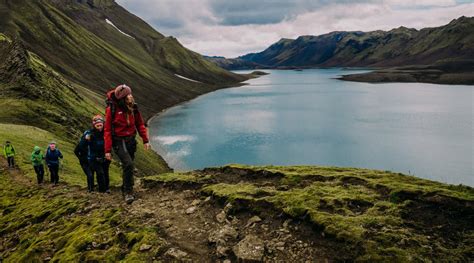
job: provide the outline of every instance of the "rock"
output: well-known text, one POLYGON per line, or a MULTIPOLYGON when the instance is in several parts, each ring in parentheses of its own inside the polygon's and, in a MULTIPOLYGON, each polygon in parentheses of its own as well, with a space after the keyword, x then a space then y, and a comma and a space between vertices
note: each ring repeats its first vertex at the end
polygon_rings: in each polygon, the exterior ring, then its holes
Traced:
POLYGON ((233 247, 233 251, 235 255, 239 260, 246 261, 262 261, 264 254, 264 244, 261 239, 254 235, 247 235, 246 237, 233 247))
POLYGON ((143 217, 146 218, 150 218, 154 217, 154 214, 151 210, 147 209, 142 209, 143 217))
POLYGON ((49 257, 45 257, 44 260, 45 261, 50 261, 52 258, 48 256, 49 257))
POLYGON ((277 247, 284 247, 285 246, 285 242, 278 242, 274 245, 277 247))
POLYGON ((229 203, 224 207, 223 211, 227 214, 230 214, 228 213, 232 210, 233 206, 231 203, 229 203))
POLYGON ((222 262, 224 263, 231 263, 231 260, 227 259, 222 262))
POLYGON ((95 248, 99 247, 98 243, 96 242, 92 242, 92 247, 95 248))
POLYGON ((220 223, 224 223, 226 220, 226 216, 227 216, 225 212, 223 211, 220 212, 220 213, 216 215, 216 220, 220 223))
POLYGON ((231 224, 234 225, 238 225, 240 221, 237 217, 233 217, 231 221, 231 224))
POLYGON ((238 237, 238 232, 232 227, 228 225, 226 225, 220 229, 216 230, 210 234, 208 239, 209 243, 215 243, 219 245, 223 245, 227 244, 228 241, 235 239, 238 237))
POLYGON ((291 219, 287 219, 289 220, 285 220, 283 224, 283 228, 285 228, 286 229, 291 221, 291 219))
POLYGON ((165 252, 165 256, 166 256, 179 260, 184 259, 188 255, 187 253, 176 248, 170 248, 165 252))
POLYGON ((224 246, 218 245, 216 248, 216 253, 218 257, 224 257, 228 256, 229 252, 230 252, 230 248, 226 246, 224 246))
POLYGON ((152 245, 146 244, 142 244, 139 249, 139 251, 147 251, 151 249, 152 247, 152 245))
POLYGON ((253 216, 253 217, 249 219, 245 227, 248 227, 258 222, 261 222, 262 220, 261 218, 257 216, 253 216))
POLYGON ((168 228, 172 226, 173 225, 172 222, 171 222, 168 220, 167 220, 163 222, 162 225, 164 228, 168 228))
POLYGON ((205 199, 203 202, 206 203, 210 201, 211 200, 211 196, 209 196, 206 198, 205 199))
POLYGON ((189 207, 186 211, 186 214, 193 214, 197 209, 197 207, 195 206, 191 206, 193 207, 189 207))
POLYGON ((194 200, 191 204, 191 206, 198 206, 201 202, 201 200, 198 199, 194 200))

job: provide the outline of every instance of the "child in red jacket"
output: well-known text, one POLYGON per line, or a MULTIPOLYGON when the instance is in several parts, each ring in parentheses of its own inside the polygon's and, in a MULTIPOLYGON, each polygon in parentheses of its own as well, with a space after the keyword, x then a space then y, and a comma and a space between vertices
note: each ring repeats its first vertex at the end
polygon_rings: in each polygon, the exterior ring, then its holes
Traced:
POLYGON ((131 88, 124 84, 107 93, 108 101, 106 111, 106 118, 104 130, 105 152, 106 159, 111 160, 112 156, 111 153, 112 147, 122 163, 123 175, 122 191, 126 202, 130 204, 134 201, 133 190, 134 181, 133 177, 134 169, 134 160, 136 149, 136 142, 135 138, 137 131, 142 139, 146 150, 151 148, 148 137, 147 130, 143 119, 139 111, 132 95, 131 88))

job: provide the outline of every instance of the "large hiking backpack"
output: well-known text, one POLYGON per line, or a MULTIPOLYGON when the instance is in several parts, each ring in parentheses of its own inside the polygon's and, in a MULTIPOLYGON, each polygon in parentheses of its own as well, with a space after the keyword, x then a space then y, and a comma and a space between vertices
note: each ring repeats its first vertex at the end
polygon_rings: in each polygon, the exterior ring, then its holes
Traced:
MULTIPOLYGON (((111 117, 111 133, 113 138, 115 136, 115 132, 114 125, 113 126, 114 121, 117 104, 117 100, 115 96, 115 89, 110 89, 106 94, 106 107, 110 107, 111 117)), ((133 107, 133 113, 135 118, 137 118, 138 110, 138 105, 135 103, 133 107)))

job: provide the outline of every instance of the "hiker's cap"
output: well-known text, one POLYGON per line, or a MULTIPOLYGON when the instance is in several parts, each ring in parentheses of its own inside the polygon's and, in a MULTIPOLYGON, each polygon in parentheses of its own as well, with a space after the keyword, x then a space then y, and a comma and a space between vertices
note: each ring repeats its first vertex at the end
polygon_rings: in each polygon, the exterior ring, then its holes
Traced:
POLYGON ((95 115, 92 119, 92 124, 95 125, 98 123, 102 123, 103 124, 105 122, 103 116, 99 114, 97 115, 95 115))
POLYGON ((9 144, 10 142, 11 141, 6 141, 6 144, 9 144))
POLYGON ((34 149, 35 152, 38 152, 42 149, 38 146, 35 146, 34 149))
POLYGON ((48 144, 51 145, 56 145, 56 141, 52 141, 48 144))
POLYGON ((119 100, 123 98, 124 98, 132 93, 131 88, 128 86, 124 84, 120 85, 115 88, 115 97, 119 100))

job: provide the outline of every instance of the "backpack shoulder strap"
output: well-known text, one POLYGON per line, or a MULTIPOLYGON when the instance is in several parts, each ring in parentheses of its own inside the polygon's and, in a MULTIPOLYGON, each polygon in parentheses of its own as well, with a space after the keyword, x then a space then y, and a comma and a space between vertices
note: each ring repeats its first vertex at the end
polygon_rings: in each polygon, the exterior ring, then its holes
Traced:
POLYGON ((114 102, 112 97, 108 97, 106 100, 106 107, 108 107, 110 108, 111 116, 111 131, 112 137, 115 137, 115 134, 114 121, 116 110, 116 103, 114 102))

